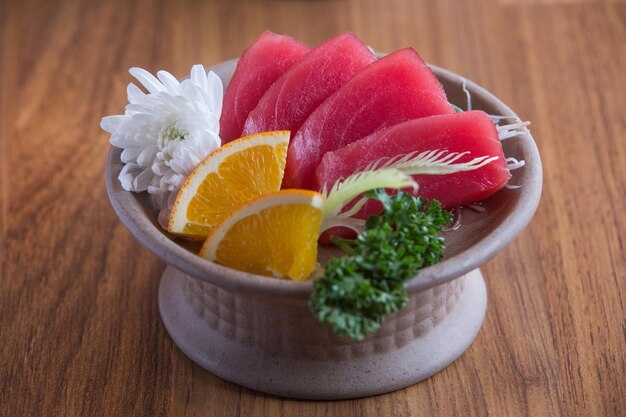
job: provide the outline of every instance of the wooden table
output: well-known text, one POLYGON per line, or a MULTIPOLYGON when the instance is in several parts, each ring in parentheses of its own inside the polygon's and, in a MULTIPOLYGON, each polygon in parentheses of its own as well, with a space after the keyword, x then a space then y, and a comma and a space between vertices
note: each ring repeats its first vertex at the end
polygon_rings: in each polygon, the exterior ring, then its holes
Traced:
POLYGON ((352 416, 379 415, 626 416, 626 251, 624 237, 626 226, 626 2, 571 0, 295 0, 71 1, 4 0, 0 4, 0 368, 0 416, 352 416), (265 28, 316 44, 344 30, 354 31, 377 50, 388 51, 412 45, 430 62, 453 70, 485 86, 533 124, 532 129, 543 158, 545 180, 542 201, 533 222, 512 245, 484 267, 490 303, 484 325, 475 343, 458 361, 429 380, 391 394, 354 401, 312 402, 285 400, 249 391, 217 378, 192 363, 172 343, 161 324, 155 296, 163 264, 130 237, 110 208, 104 188, 104 163, 109 137, 98 127, 102 115, 122 113, 129 66, 139 66, 154 71, 165 68, 182 77, 194 63, 212 64, 236 56, 265 28))

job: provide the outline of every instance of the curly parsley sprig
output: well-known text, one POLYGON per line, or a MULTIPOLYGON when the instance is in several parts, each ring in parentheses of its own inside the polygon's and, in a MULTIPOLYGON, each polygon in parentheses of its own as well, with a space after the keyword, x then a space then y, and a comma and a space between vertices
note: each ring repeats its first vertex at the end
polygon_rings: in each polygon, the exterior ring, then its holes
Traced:
POLYGON ((444 240, 438 234, 451 220, 450 213, 442 209, 438 201, 430 201, 402 192, 389 196, 383 188, 367 192, 365 197, 379 200, 383 206, 382 214, 368 217, 364 231, 354 240, 333 238, 333 242, 345 252, 346 256, 331 259, 326 266, 324 276, 316 280, 310 306, 317 319, 331 326, 336 333, 356 340, 362 340, 366 335, 379 329, 386 315, 401 310, 406 304, 409 298, 404 284, 423 267, 439 262, 443 256, 444 240))
POLYGON ((323 191, 326 200, 323 206, 321 232, 339 226, 351 228, 359 234, 356 240, 332 239, 348 255, 331 259, 326 266, 324 275, 315 281, 310 306, 315 316, 322 322, 330 325, 336 333, 359 341, 379 329, 386 315, 402 309, 409 299, 404 283, 420 269, 440 261, 443 255, 444 241, 438 234, 451 220, 451 214, 442 209, 438 201, 430 201, 401 192, 389 197, 385 189, 401 189, 412 188, 416 193, 419 188, 412 175, 442 175, 477 169, 496 160, 497 156, 480 156, 465 162, 458 162, 470 152, 452 152, 437 149, 380 159, 342 181, 323 191), (382 214, 369 217, 366 222, 353 217, 364 205, 368 199, 377 199, 383 204, 382 214), (364 198, 353 200, 364 193, 364 198))

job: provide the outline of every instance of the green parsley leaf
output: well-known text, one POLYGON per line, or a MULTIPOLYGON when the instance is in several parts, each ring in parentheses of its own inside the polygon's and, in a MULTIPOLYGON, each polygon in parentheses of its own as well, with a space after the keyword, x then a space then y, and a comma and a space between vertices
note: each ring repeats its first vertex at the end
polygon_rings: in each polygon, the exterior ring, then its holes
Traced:
POLYGON ((309 305, 317 319, 331 326, 336 333, 359 341, 379 329, 386 315, 401 310, 409 300, 405 285, 406 281, 414 276, 419 269, 439 262, 443 255, 444 239, 438 236, 444 225, 451 222, 451 214, 442 209, 438 201, 415 197, 402 191, 390 197, 382 188, 365 193, 366 197, 379 200, 383 206, 382 213, 369 217, 365 224, 365 230, 354 240, 333 238, 333 242, 348 255, 338 258, 332 258, 326 266, 324 276, 314 281, 314 292, 309 305))

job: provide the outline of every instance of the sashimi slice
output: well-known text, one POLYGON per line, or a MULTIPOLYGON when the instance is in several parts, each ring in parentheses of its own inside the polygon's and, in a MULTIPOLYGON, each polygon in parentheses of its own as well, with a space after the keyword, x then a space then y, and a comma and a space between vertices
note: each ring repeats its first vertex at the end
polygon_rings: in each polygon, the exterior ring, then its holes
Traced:
MULTIPOLYGON (((470 152, 455 162, 462 163, 480 156, 498 156, 498 159, 478 169, 443 175, 414 175, 419 187, 416 195, 439 200, 444 208, 473 203, 485 199, 505 186, 511 177, 494 124, 487 114, 481 111, 469 111, 458 113, 434 116, 408 121, 377 132, 336 151, 326 153, 316 170, 313 185, 315 189, 322 189, 325 184, 329 187, 337 181, 363 169, 369 164, 382 158, 388 158, 413 152, 421 152, 431 150, 445 150, 449 152, 470 152)), ((374 212, 376 205, 365 205, 358 217, 365 218, 374 212)))
POLYGON ((333 151, 351 143, 383 128, 405 121, 438 114, 446 114, 454 112, 446 97, 443 87, 432 71, 412 48, 406 48, 387 55, 358 73, 311 114, 291 141, 288 152, 283 188, 311 188, 314 172, 326 152, 333 151))
POLYGON ((220 136, 223 143, 239 138, 242 132, 244 124, 250 112, 254 109, 265 92, 277 79, 295 63, 301 59, 311 48, 292 37, 275 34, 269 31, 265 31, 259 37, 241 56, 230 82, 225 91, 220 122, 220 136))
POLYGON ((352 33, 344 33, 320 45, 312 50, 280 77, 265 93, 254 110, 250 112, 243 129, 242 135, 247 135, 258 132, 278 130, 290 130, 293 135, 308 116, 314 110, 329 96, 337 90, 356 73, 371 63, 375 61, 375 57, 365 44, 352 33))

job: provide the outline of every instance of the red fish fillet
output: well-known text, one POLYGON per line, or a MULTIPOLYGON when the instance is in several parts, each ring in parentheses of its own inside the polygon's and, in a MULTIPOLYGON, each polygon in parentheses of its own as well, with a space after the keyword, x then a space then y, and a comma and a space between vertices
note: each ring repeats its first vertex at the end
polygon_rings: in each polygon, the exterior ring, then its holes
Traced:
POLYGON ((220 136, 223 143, 239 138, 242 132, 244 124, 250 112, 254 109, 265 92, 277 79, 295 63, 301 59, 311 48, 295 39, 288 36, 278 35, 266 30, 259 37, 241 56, 231 80, 225 91, 220 122, 220 136))
POLYGON ((340 89, 330 97, 311 114, 291 141, 288 152, 283 188, 311 188, 314 172, 325 153, 336 150, 383 128, 402 122, 427 116, 454 112, 447 100, 443 87, 432 71, 412 48, 406 48, 387 55, 358 73, 340 89))
POLYGON ((254 110, 250 112, 243 129, 242 135, 246 135, 259 132, 277 130, 289 130, 294 134, 310 113, 314 110, 329 96, 337 90, 356 73, 374 61, 375 57, 365 44, 352 33, 344 33, 320 45, 312 50, 280 77, 265 93, 254 110))

